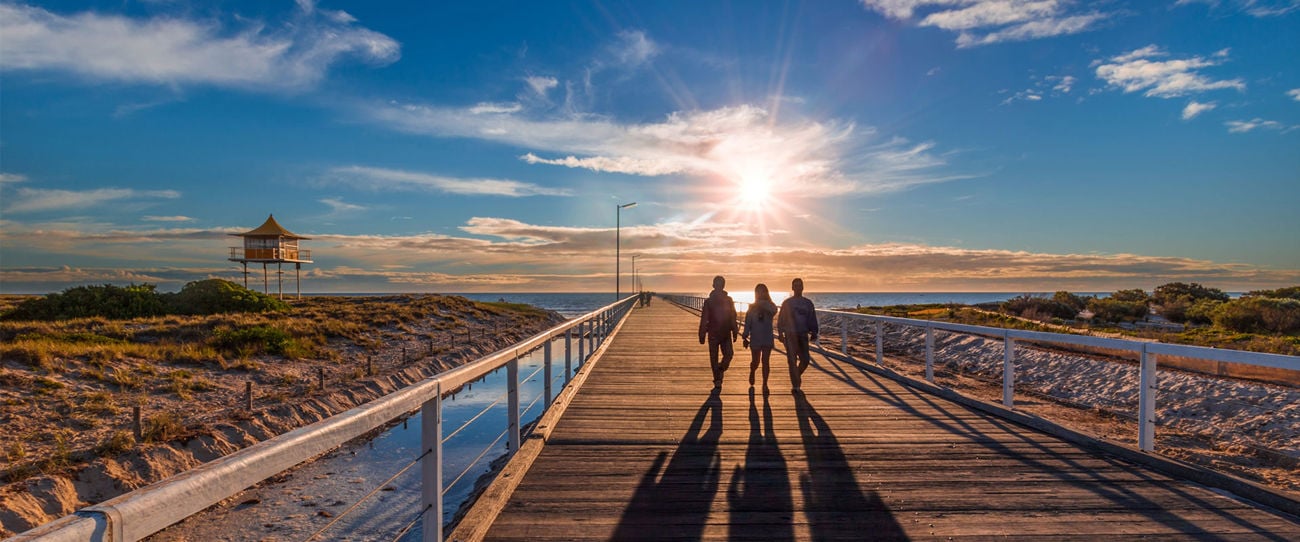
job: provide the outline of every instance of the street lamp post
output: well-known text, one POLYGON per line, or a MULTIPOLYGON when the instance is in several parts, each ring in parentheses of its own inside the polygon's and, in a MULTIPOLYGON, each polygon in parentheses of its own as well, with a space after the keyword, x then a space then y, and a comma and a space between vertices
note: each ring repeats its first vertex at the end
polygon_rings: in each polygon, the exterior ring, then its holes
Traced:
POLYGON ((616 206, 616 300, 620 299, 620 289, 621 283, 620 266, 621 262, 619 253, 620 249, 621 211, 622 209, 634 207, 636 202, 622 204, 616 206))
POLYGON ((636 260, 642 255, 637 254, 633 254, 631 258, 632 259, 633 279, 633 291, 639 294, 640 290, 638 287, 637 274, 636 260))

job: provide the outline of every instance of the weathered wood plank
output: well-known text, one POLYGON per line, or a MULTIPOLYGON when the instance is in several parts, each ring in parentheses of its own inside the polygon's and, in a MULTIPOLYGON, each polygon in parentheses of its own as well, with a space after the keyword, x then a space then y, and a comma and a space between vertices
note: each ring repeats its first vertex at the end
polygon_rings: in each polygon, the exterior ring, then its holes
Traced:
POLYGON ((696 316, 662 302, 633 313, 555 426, 544 446, 486 535, 493 540, 653 539, 658 540, 757 540, 951 538, 1100 539, 1120 536, 1224 540, 1300 540, 1300 520, 1160 474, 882 378, 845 362, 818 356, 804 377, 804 395, 791 395, 785 358, 774 352, 768 394, 750 392, 747 353, 738 351, 721 390, 713 392, 706 350, 695 339, 696 316))

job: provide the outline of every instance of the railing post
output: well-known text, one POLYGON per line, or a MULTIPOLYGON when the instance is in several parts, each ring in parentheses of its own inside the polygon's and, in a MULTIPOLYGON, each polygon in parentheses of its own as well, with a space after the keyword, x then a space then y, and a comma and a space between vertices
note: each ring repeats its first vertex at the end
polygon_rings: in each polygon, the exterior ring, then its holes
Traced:
POLYGON ((443 510, 442 487, 442 426, 441 403, 441 381, 435 387, 434 396, 421 407, 421 447, 425 454, 421 467, 422 473, 421 497, 422 501, 422 541, 427 542, 442 542, 443 510))
POLYGON ((586 333, 587 321, 583 321, 578 324, 578 334, 577 338, 578 348, 578 355, 577 362, 579 367, 585 364, 585 353, 587 340, 586 333))
POLYGON ((848 323, 849 319, 846 317, 841 317, 841 353, 848 356, 848 323))
POLYGON ((509 453, 512 454, 518 451, 520 444, 520 424, 519 403, 520 405, 518 375, 519 357, 517 349, 515 355, 507 364, 508 396, 508 439, 509 453))
POLYGON ((927 324, 926 328, 925 365, 925 376, 926 380, 932 383, 934 382, 934 371, 933 367, 934 355, 934 337, 933 328, 927 324))
POLYGON ((1009 408, 1013 408, 1014 382, 1015 339, 1007 335, 1004 338, 1003 393, 1003 405, 1009 408))
POLYGON ((572 328, 568 328, 565 332, 564 352, 565 358, 565 384, 567 385, 570 380, 572 372, 572 352, 571 350, 572 328))
POLYGON ((544 376, 545 380, 544 387, 544 405, 549 408, 553 396, 552 393, 552 345, 551 347, 552 338, 549 337, 543 348, 544 352, 544 376))
POLYGON ((598 333, 598 316, 587 321, 588 355, 593 354, 597 344, 596 337, 598 333))
POLYGON ((883 364, 883 335, 884 331, 883 324, 884 324, 883 320, 878 320, 876 324, 875 351, 876 361, 879 364, 883 364))
POLYGON ((1156 355, 1148 353, 1144 343, 1140 353, 1140 386, 1139 409, 1139 432, 1138 439, 1139 447, 1142 451, 1151 452, 1154 448, 1155 414, 1155 407, 1157 387, 1157 368, 1156 355))

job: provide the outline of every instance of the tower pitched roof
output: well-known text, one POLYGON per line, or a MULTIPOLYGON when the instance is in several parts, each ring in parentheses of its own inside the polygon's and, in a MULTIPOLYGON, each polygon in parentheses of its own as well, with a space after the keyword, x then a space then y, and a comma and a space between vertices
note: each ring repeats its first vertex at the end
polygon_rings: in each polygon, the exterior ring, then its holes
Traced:
POLYGON ((238 234, 231 234, 243 237, 258 236, 275 236, 293 239, 311 239, 308 237, 302 236, 289 231, 282 226, 274 219, 272 213, 265 222, 259 227, 244 233, 238 234))

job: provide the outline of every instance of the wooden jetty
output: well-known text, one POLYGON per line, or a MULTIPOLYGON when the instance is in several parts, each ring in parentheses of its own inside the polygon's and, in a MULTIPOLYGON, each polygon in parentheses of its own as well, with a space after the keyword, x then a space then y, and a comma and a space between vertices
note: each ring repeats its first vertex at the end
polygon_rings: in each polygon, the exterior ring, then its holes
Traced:
POLYGON ((666 301, 634 311, 555 422, 528 442, 450 539, 527 540, 714 540, 1063 539, 1094 540, 1137 538, 1216 540, 1300 540, 1300 519, 1181 480, 929 394, 863 369, 857 364, 817 355, 803 378, 804 395, 791 394, 784 355, 773 353, 770 395, 748 386, 748 352, 739 349, 720 392, 713 392, 706 350, 696 341, 697 316, 666 301))

